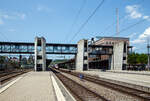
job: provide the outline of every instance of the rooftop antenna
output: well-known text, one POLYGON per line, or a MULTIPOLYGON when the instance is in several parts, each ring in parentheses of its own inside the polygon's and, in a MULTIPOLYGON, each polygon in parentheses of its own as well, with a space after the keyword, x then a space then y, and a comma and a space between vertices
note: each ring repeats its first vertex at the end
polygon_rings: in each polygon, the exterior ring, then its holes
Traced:
POLYGON ((119 19, 118 8, 116 8, 116 15, 117 19, 116 22, 117 20, 116 25, 116 36, 119 36, 119 19))

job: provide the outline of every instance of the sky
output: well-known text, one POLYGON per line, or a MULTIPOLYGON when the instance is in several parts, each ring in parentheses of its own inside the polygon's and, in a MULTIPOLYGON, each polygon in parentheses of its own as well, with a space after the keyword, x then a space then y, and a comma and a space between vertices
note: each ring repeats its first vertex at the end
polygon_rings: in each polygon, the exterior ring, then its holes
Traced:
POLYGON ((79 29, 92 13, 95 9, 103 0, 0 0, 0 41, 23 42, 34 42, 34 38, 37 36, 42 36, 46 38, 46 42, 51 43, 77 43, 81 39, 90 39, 97 36, 116 36, 116 8, 118 8, 119 22, 119 30, 120 32, 118 36, 123 37, 130 37, 130 45, 134 46, 133 51, 141 53, 146 53, 147 51, 146 47, 148 38, 150 38, 150 0, 105 0, 101 6, 84 27, 78 32, 79 29))

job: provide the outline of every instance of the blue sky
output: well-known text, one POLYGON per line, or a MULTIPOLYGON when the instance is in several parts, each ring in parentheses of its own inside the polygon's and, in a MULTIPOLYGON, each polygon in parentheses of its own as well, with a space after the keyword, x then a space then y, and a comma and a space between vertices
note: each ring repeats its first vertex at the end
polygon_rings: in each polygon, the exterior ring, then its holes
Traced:
POLYGON ((33 42, 35 36, 44 36, 47 42, 52 43, 77 43, 81 39, 86 38, 84 39, 89 39, 96 36, 115 36, 116 28, 115 24, 110 27, 106 30, 106 28, 116 21, 116 8, 120 9, 119 10, 119 17, 121 18, 119 22, 119 29, 120 31, 125 28, 129 26, 142 20, 144 21, 133 27, 120 33, 119 36, 130 37, 131 45, 134 46, 134 50, 137 52, 143 53, 147 52, 146 45, 146 41, 150 34, 150 10, 149 3, 150 5, 150 0, 105 0, 101 7, 96 13, 89 21, 85 27, 81 30, 73 40, 71 40, 74 35, 80 27, 94 10, 102 0, 0 0, 0 41, 14 41, 33 42), (81 5, 83 6, 82 10, 78 16, 78 18, 75 23, 73 27, 71 27, 75 20, 81 5))

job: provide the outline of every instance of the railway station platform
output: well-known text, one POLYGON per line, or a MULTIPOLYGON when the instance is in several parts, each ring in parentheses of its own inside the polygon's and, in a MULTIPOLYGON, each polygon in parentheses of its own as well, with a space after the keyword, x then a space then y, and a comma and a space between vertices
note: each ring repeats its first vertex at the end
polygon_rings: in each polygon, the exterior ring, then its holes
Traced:
POLYGON ((107 72, 119 73, 130 74, 145 75, 149 75, 150 77, 150 71, 133 71, 121 70, 107 70, 107 72))
MULTIPOLYGON (((28 73, 27 73, 18 77, 14 80, 12 82, 15 82, 11 85, 12 86, 8 85, 12 83, 11 82, 3 87, 0 88, 0 101, 66 101, 68 100, 65 100, 64 95, 62 95, 64 93, 65 94, 67 95, 66 93, 62 92, 62 88, 61 85, 57 79, 52 73, 53 72, 30 72, 28 73), (6 87, 7 86, 11 86, 7 87, 6 87), (59 95, 59 100, 58 98, 59 95), (60 88, 61 86, 61 90, 60 88)), ((71 100, 70 100, 69 101, 73 101, 71 100)))
POLYGON ((111 81, 114 82, 118 83, 132 87, 136 87, 140 89, 147 89, 145 90, 150 92, 150 72, 142 72, 130 71, 132 72, 128 71, 105 71, 105 72, 98 70, 91 70, 89 71, 84 71, 81 73, 85 73, 91 75, 95 75, 100 77, 111 81))

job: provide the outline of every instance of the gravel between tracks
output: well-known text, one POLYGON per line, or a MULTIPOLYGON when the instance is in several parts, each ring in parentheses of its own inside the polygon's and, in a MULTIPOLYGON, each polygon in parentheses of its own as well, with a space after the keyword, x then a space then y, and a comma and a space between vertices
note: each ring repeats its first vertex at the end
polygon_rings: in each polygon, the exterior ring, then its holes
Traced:
POLYGON ((85 80, 81 81, 79 78, 66 73, 61 73, 64 75, 76 81, 80 84, 89 88, 89 89, 94 91, 102 96, 103 96, 109 100, 112 101, 141 101, 137 99, 132 97, 133 96, 126 95, 116 91, 110 89, 96 84, 85 80))
POLYGON ((91 90, 86 89, 86 87, 82 86, 81 85, 77 83, 73 80, 59 73, 56 74, 56 75, 63 83, 69 90, 73 95, 75 97, 77 101, 108 101, 108 100, 103 98, 103 97, 98 95, 94 92, 89 91, 91 90))

